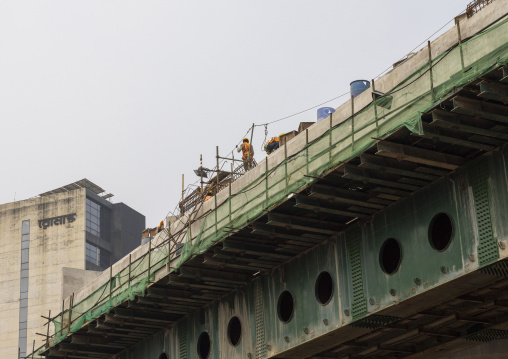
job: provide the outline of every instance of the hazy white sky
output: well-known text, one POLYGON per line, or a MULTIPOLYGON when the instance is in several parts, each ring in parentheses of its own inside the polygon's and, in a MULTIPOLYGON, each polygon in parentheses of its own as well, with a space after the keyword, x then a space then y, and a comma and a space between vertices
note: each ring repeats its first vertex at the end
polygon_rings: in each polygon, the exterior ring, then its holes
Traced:
MULTIPOLYGON (((185 174, 187 184, 199 180, 191 171, 199 166, 199 154, 203 154, 205 167, 214 167, 217 144, 222 156, 232 150, 253 123, 266 123, 321 103, 348 91, 350 82, 357 79, 372 79, 465 9, 469 0, 358 0, 354 1, 334 0, 138 1, 25 1, 5 0, 0 2, 0 86, 1 152, 0 204, 24 199, 86 177, 115 195, 113 202, 123 202, 147 216, 147 226, 156 226, 177 203, 181 194, 181 174, 185 174)), ((296 129, 300 121, 316 121, 316 109, 269 126, 269 136, 296 129)), ((253 142, 257 159, 262 159, 261 144, 264 137, 263 128, 257 127, 253 142)), ((345 97, 326 104, 334 108, 344 101, 345 97)))

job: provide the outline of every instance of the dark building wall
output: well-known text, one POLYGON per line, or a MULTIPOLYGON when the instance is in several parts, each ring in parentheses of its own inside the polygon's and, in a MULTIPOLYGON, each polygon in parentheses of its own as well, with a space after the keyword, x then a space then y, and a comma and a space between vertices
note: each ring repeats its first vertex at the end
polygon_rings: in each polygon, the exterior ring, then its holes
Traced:
POLYGON ((86 269, 91 270, 103 270, 123 257, 140 245, 141 233, 145 226, 145 216, 123 203, 118 203, 114 204, 87 190, 87 198, 101 206, 100 221, 100 238, 90 232, 86 231, 86 242, 101 248, 101 261, 100 266, 94 264, 88 261, 86 263, 86 269))
POLYGON ((112 262, 115 262, 120 259, 140 245, 141 233, 145 227, 145 216, 136 211, 123 203, 117 203, 112 205, 111 226, 112 262))

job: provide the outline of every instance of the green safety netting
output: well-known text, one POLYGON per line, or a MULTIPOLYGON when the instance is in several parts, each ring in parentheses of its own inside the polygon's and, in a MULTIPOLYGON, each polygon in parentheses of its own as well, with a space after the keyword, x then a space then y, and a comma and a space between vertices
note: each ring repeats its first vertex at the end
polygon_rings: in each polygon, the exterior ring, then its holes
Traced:
MULTIPOLYGON (((405 126, 414 133, 422 134, 421 114, 431 109, 445 96, 494 69, 508 63, 508 19, 498 24, 449 50, 422 66, 383 96, 370 104, 345 121, 331 128, 313 141, 306 143, 305 138, 300 151, 277 157, 276 166, 262 172, 240 191, 227 198, 224 202, 195 222, 199 229, 198 233, 192 227, 192 239, 188 226, 184 234, 184 245, 176 263, 170 263, 176 269, 193 256, 204 253, 217 242, 229 235, 225 228, 241 228, 284 200, 290 193, 299 191, 302 187, 317 180, 308 176, 320 177, 324 172, 357 155, 375 143, 374 138, 383 137, 405 126)), ((76 332, 87 322, 97 318, 121 303, 138 295, 144 295, 146 289, 157 270, 169 262, 169 249, 167 245, 153 246, 149 254, 135 260, 88 296, 71 305, 67 301, 67 306, 62 313, 52 320, 55 330, 53 345, 64 339, 69 333, 76 332)))
POLYGON ((119 304, 128 300, 134 300, 135 296, 143 296, 146 289, 150 282, 154 280, 154 273, 168 262, 169 247, 166 245, 155 247, 152 250, 148 250, 146 254, 135 260, 115 274, 111 274, 110 279, 96 289, 88 296, 76 303, 72 303, 72 298, 67 302, 63 312, 52 320, 55 329, 54 344, 65 338, 68 334, 78 330, 87 322, 107 313, 119 304))
POLYGON ((422 66, 387 93, 345 121, 333 127, 318 138, 304 146, 300 151, 284 159, 274 168, 269 169, 254 179, 243 190, 231 196, 203 218, 198 234, 186 242, 176 268, 193 256, 204 253, 214 244, 229 235, 223 228, 241 228, 261 215, 272 206, 284 200, 290 193, 299 191, 305 185, 313 182, 326 171, 356 156, 375 143, 375 139, 391 133, 404 126, 414 133, 423 134, 421 114, 433 108, 435 104, 454 89, 458 89, 495 68, 504 65, 508 62, 508 19, 496 26, 449 50, 422 66))

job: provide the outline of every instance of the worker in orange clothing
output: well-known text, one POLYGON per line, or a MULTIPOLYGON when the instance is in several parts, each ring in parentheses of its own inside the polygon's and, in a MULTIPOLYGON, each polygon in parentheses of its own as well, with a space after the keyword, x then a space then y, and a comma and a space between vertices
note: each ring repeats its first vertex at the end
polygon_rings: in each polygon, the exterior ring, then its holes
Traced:
POLYGON ((157 231, 158 233, 162 231, 164 228, 164 221, 161 221, 157 229, 157 231))
POLYGON ((213 191, 211 190, 209 190, 206 197, 205 196, 204 202, 205 202, 212 198, 213 194, 213 191))
POLYGON ((273 137, 269 140, 265 147, 265 151, 268 153, 266 154, 270 154, 274 151, 279 148, 279 137, 280 137, 284 135, 283 133, 278 137, 273 137))
POLYGON ((254 154, 254 150, 252 146, 250 144, 248 139, 243 137, 243 141, 241 146, 237 146, 237 152, 242 152, 242 158, 245 171, 247 171, 253 167, 252 165, 254 154))

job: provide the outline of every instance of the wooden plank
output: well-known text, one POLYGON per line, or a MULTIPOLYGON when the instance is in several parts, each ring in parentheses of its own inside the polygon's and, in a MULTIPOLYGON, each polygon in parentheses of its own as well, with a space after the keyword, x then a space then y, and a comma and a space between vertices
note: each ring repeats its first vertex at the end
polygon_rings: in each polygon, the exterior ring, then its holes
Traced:
POLYGON ((165 327, 165 324, 148 323, 140 322, 132 323, 126 319, 115 317, 111 313, 109 314, 105 314, 105 322, 112 323, 120 324, 121 325, 141 327, 155 328, 159 328, 160 329, 165 327))
POLYGON ((349 166, 346 165, 344 177, 345 178, 353 179, 365 182, 373 183, 378 185, 382 185, 387 187, 391 187, 398 188, 410 191, 415 191, 419 190, 422 186, 418 186, 407 184, 401 183, 397 181, 393 181, 377 178, 376 179, 376 174, 372 171, 363 170, 357 167, 349 166))
POLYGON ((369 215, 376 213, 378 210, 373 209, 369 208, 365 208, 357 206, 352 206, 348 207, 348 210, 359 212, 362 212, 369 215))
POLYGON ((377 150, 376 155, 393 158, 406 161, 452 170, 454 170, 466 163, 465 159, 461 157, 453 155, 415 147, 395 143, 386 141, 381 141, 377 143, 377 150))
MULTIPOLYGON (((242 284, 250 280, 251 275, 238 273, 237 272, 214 270, 197 268, 187 267, 180 267, 180 275, 185 277, 196 278, 200 280, 214 282, 221 282, 237 284, 242 284)), ((225 246, 227 241, 224 241, 223 244, 225 246)))
POLYGON ((124 348, 124 346, 112 344, 111 341, 106 338, 98 337, 94 337, 82 335, 74 334, 70 336, 71 342, 71 344, 79 344, 103 346, 118 348, 124 348))
POLYGON ((374 209, 381 209, 385 208, 385 206, 373 203, 366 202, 370 199, 370 196, 366 194, 362 193, 356 193, 353 191, 349 191, 332 187, 325 186, 319 185, 313 185, 311 189, 310 197, 319 198, 330 200, 337 202, 369 208, 374 209))
POLYGON ((496 148, 492 146, 487 144, 486 144, 447 136, 440 134, 439 128, 434 127, 428 124, 423 123, 423 127, 425 134, 419 135, 415 133, 411 133, 411 135, 417 136, 431 140, 436 140, 441 142, 464 147, 486 151, 490 151, 496 148))
POLYGON ((453 103, 454 107, 451 112, 463 114, 475 117, 504 123, 508 123, 508 110, 504 105, 494 104, 488 102, 457 96, 453 98, 453 103))
POLYGON ((484 80, 479 83, 481 93, 478 94, 478 97, 503 102, 505 105, 508 104, 508 85, 499 82, 495 82, 484 80))
POLYGON ((285 239, 299 241, 303 241, 315 244, 320 243, 329 237, 324 236, 303 234, 304 235, 295 235, 287 233, 287 231, 282 232, 275 227, 262 223, 256 222, 252 224, 253 229, 252 232, 254 234, 265 236, 285 239))
POLYGON ((376 188, 369 189, 367 192, 371 194, 375 194, 379 196, 382 195, 389 195, 396 196, 402 198, 407 196, 411 194, 411 192, 409 191, 405 191, 391 188, 383 187, 374 187, 376 188))
POLYGON ((344 210, 336 208, 331 206, 325 202, 314 199, 309 197, 301 196, 297 196, 296 201, 295 207, 300 208, 326 213, 349 217, 357 218, 363 218, 367 216, 361 213, 344 210))
POLYGON ((246 243, 239 243, 227 240, 223 241, 223 251, 245 253, 254 255, 258 255, 264 258, 270 257, 285 260, 291 259, 291 256, 278 253, 271 247, 264 246, 260 245, 254 245, 246 243))
POLYGON ((413 163, 397 161, 397 160, 364 153, 360 155, 361 165, 360 163, 359 167, 377 170, 382 170, 399 175, 409 177, 430 181, 434 181, 439 178, 439 176, 417 172, 415 172, 417 165, 413 163))
MULTIPOLYGON (((449 112, 438 109, 432 111, 432 120, 431 125, 439 127, 448 128, 469 133, 507 140, 508 140, 508 133, 498 132, 500 131, 494 131, 490 129, 493 125, 492 123, 486 122, 479 119, 469 118, 466 116, 458 116, 449 112)), ((507 132, 508 128, 505 128, 507 132)))
POLYGON ((378 196, 379 198, 383 198, 388 199, 392 201, 397 201, 401 199, 402 197, 400 196, 388 194, 382 193, 381 192, 378 196))
POLYGON ((448 175, 450 171, 449 170, 445 170, 429 167, 419 167, 414 171, 428 174, 432 174, 441 177, 448 175))
MULTIPOLYGON (((187 303, 178 303, 165 301, 161 301, 160 298, 156 298, 142 297, 137 296, 136 299, 137 302, 142 304, 153 305, 161 305, 167 307, 179 309, 184 310, 193 310, 200 307, 200 305, 199 304, 187 303)), ((219 296, 222 295, 221 293, 219 296)))
POLYGON ((73 344, 60 342, 58 346, 59 351, 71 352, 71 356, 78 353, 83 354, 91 354, 98 357, 105 356, 111 356, 118 353, 118 349, 114 348, 93 348, 87 345, 73 344))
POLYGON ((133 326, 128 327, 128 328, 113 324, 109 323, 106 323, 105 321, 98 319, 96 322, 96 329, 104 329, 119 332, 137 333, 143 335, 150 335, 155 333, 160 330, 157 328, 144 328, 133 326))
POLYGON ((504 142, 503 140, 485 136, 477 135, 475 134, 468 137, 468 139, 472 141, 479 142, 490 145, 494 147, 497 147, 503 144, 504 142))
POLYGON ((140 321, 144 323, 148 322, 163 323, 170 323, 177 320, 181 317, 177 315, 166 315, 159 313, 144 311, 139 311, 130 309, 118 308, 118 307, 113 309, 113 316, 116 318, 120 318, 128 320, 136 321, 140 321))
POLYGON ((160 288, 153 287, 149 287, 146 291, 148 297, 157 298, 178 297, 188 297, 192 296, 195 292, 188 290, 179 290, 160 288))
POLYGON ((398 181, 398 183, 403 183, 421 187, 423 187, 428 185, 432 182, 426 181, 424 181, 412 178, 405 177, 401 177, 398 181))
POLYGON ((204 264, 208 264, 217 266, 223 268, 241 269, 248 270, 255 272, 261 271, 265 271, 267 269, 264 267, 255 265, 255 264, 250 265, 234 263, 229 262, 226 260, 222 260, 215 258, 210 254, 205 254, 205 258, 203 262, 204 264))
POLYGON ((221 259, 229 260, 233 258, 238 262, 243 263, 245 263, 249 265, 251 264, 267 269, 272 268, 279 265, 280 263, 281 262, 269 261, 261 260, 256 257, 257 258, 251 258, 254 256, 245 256, 247 255, 241 256, 235 256, 237 255, 232 256, 227 254, 227 252, 222 252, 224 253, 217 253, 213 255, 214 258, 221 259))
POLYGON ((500 81, 500 82, 507 83, 508 83, 508 67, 504 66, 503 68, 502 66, 503 75, 501 76, 503 76, 500 81))
POLYGON ((301 217, 286 215, 277 213, 268 213, 268 220, 267 224, 281 227, 286 228, 318 233, 331 235, 335 234, 344 228, 330 222, 312 219, 301 217))
POLYGON ((168 282, 167 284, 171 286, 190 288, 203 289, 212 290, 220 292, 228 292, 235 288, 235 286, 227 283, 214 284, 214 286, 206 285, 201 282, 191 278, 182 277, 177 274, 169 274, 168 282))

